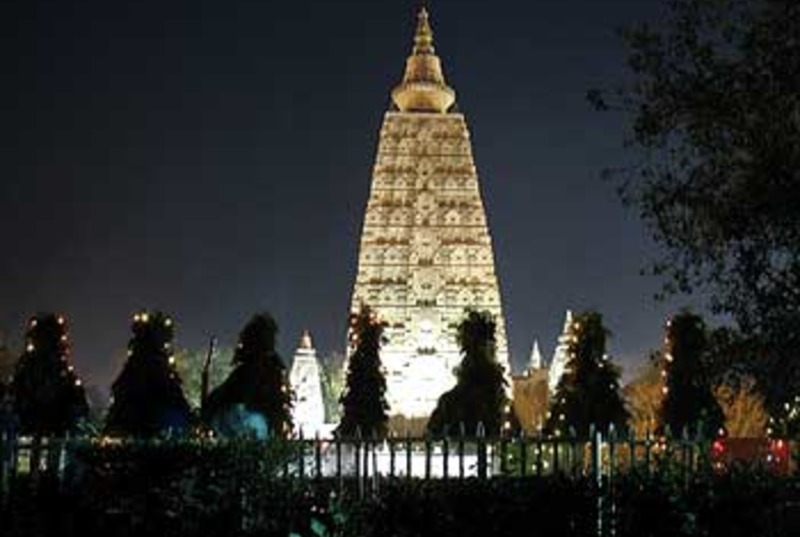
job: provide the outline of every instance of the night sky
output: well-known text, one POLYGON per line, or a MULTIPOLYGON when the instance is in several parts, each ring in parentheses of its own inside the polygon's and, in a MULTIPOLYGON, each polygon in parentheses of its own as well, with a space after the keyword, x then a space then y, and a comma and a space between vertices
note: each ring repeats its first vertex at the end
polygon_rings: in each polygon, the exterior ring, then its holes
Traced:
MULTIPOLYGON (((320 353, 342 350, 360 232, 381 121, 410 49, 419 1, 115 0, 3 2, 0 26, 3 154, 0 160, 0 329, 19 349, 27 316, 42 310, 64 311, 71 322, 74 362, 88 384, 107 385, 117 373, 133 313, 138 308, 161 308, 175 317, 178 347, 202 349, 213 332, 229 347, 253 312, 269 310, 280 322, 280 350, 288 362, 303 328, 310 328, 320 353)), ((518 369, 527 359, 535 336, 549 359, 567 308, 601 310, 612 333, 611 351, 631 372, 660 342, 665 316, 687 302, 654 303, 658 282, 638 273, 657 252, 634 211, 624 209, 599 172, 633 157, 623 151, 622 118, 592 111, 585 99, 586 90, 625 78, 625 51, 614 30, 622 24, 659 18, 660 0, 429 1, 437 51, 468 122, 494 245, 513 361, 518 369)))

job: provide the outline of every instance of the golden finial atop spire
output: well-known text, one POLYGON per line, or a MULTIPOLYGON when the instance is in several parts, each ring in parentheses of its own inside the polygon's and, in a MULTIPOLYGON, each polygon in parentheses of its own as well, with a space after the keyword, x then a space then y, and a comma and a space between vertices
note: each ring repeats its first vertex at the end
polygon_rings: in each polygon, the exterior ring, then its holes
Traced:
POLYGON ((418 21, 416 33, 414 41, 413 55, 423 54, 436 54, 433 45, 433 33, 429 21, 429 17, 427 9, 423 6, 418 13, 418 21))
POLYGON ((419 12, 412 54, 408 57, 403 82, 392 91, 392 99, 399 109, 404 112, 432 112, 445 113, 455 101, 455 92, 445 82, 439 57, 435 55, 435 50, 433 46, 433 33, 429 20, 428 12, 423 6, 419 12))

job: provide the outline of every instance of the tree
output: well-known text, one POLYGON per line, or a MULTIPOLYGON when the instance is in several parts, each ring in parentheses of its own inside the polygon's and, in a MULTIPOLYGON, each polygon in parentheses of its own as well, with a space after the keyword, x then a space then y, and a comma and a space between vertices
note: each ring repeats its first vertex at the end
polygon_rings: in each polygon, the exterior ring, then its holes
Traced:
POLYGON ((660 354, 656 353, 656 357, 651 357, 650 361, 623 390, 623 394, 630 415, 629 426, 633 433, 638 437, 643 437, 649 433, 654 432, 658 419, 658 413, 663 397, 663 388, 664 384, 660 368, 656 362, 660 354))
POLYGON ((534 433, 540 430, 543 425, 548 406, 549 393, 547 381, 547 369, 543 369, 531 372, 524 377, 513 377, 513 396, 512 407, 520 427, 527 433, 534 433))
POLYGON ((339 403, 339 399, 344 390, 345 382, 345 373, 344 369, 345 359, 345 354, 341 352, 334 352, 323 358, 320 363, 320 372, 325 412, 326 422, 333 423, 340 421, 341 417, 339 403))
MULTIPOLYGON (((175 367, 182 381, 184 393, 191 407, 197 409, 201 407, 202 373, 208 354, 208 350, 180 349, 175 352, 175 367)), ((223 348, 215 350, 209 373, 209 389, 213 389, 221 384, 227 377, 233 369, 232 363, 234 352, 231 348, 223 348)))
POLYGON ((715 396, 720 405, 725 419, 724 426, 728 436, 736 438, 760 438, 765 436, 769 417, 766 411, 763 398, 756 390, 754 381, 750 379, 743 382, 738 386, 724 385, 718 386, 714 391, 715 396))
POLYGON ((672 317, 667 325, 663 357, 664 395, 659 412, 659 429, 663 430, 668 426, 673 433, 678 434, 686 428, 690 434, 703 433, 707 435, 714 435, 724 425, 724 415, 713 393, 704 362, 708 347, 708 333, 701 317, 689 312, 683 312, 672 317))
POLYGON ((566 435, 572 428, 579 438, 586 438, 592 425, 605 432, 612 423, 618 432, 624 432, 627 427, 628 414, 621 396, 619 383, 620 371, 609 359, 606 353, 606 341, 608 333, 602 322, 602 316, 595 312, 587 312, 575 317, 570 328, 570 341, 568 349, 568 358, 564 374, 558 384, 552 399, 546 427, 556 435, 566 435))
POLYGON ((88 407, 82 383, 70 362, 70 347, 66 319, 61 315, 46 313, 31 318, 25 336, 25 350, 17 362, 11 386, 15 411, 19 419, 21 432, 38 438, 46 436, 62 436, 77 429, 78 425, 88 415, 88 407))
POLYGON ((342 409, 342 417, 336 432, 343 437, 353 437, 360 431, 362 436, 368 438, 382 438, 387 434, 388 414, 388 405, 385 398, 386 382, 380 358, 380 349, 384 341, 383 335, 385 324, 378 319, 371 307, 363 305, 358 312, 350 314, 350 339, 351 353, 348 361, 345 388, 340 398, 342 409))
POLYGON ((469 433, 476 431, 479 423, 483 425, 485 433, 489 436, 499 436, 510 414, 503 368, 496 359, 495 319, 489 311, 468 310, 465 317, 457 327, 457 340, 463 356, 462 361, 456 371, 457 382, 455 387, 441 396, 428 424, 428 432, 434 435, 442 435, 455 430, 462 424, 469 433))
POLYGON ((665 278, 664 293, 703 290, 713 311, 730 315, 752 347, 750 369, 773 412, 800 392, 800 237, 800 109, 797 74, 800 64, 800 4, 794 0, 671 0, 661 30, 643 25, 626 30, 622 35, 630 50, 631 84, 610 92, 590 91, 589 98, 599 110, 618 109, 627 113, 631 130, 626 138, 640 158, 636 164, 610 174, 617 179, 624 201, 635 207, 666 254, 651 267, 665 278))
POLYGON ((288 436, 292 430, 292 394, 288 380, 287 369, 276 350, 277 323, 269 313, 261 313, 253 316, 240 333, 238 343, 233 358, 233 369, 225 381, 210 393, 203 414, 205 422, 219 433, 226 436, 249 435, 261 438, 267 435, 288 436))
POLYGON ((175 368, 172 351, 174 328, 172 319, 161 312, 141 311, 133 316, 132 335, 128 347, 128 358, 121 372, 112 385, 112 402, 106 418, 105 430, 110 434, 149 437, 183 431, 190 425, 190 408, 184 396, 180 378, 175 368))

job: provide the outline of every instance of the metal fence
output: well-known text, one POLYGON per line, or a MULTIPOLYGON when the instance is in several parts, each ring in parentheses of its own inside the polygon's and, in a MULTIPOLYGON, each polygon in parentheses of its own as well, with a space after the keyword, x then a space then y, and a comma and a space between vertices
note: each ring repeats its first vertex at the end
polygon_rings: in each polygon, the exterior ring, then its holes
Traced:
MULTIPOLYGON (((303 482, 313 487, 319 482, 323 488, 346 490, 355 498, 362 499, 378 495, 385 484, 412 481, 498 480, 497 486, 504 486, 502 480, 536 479, 558 476, 574 480, 581 487, 588 483, 593 495, 596 536, 614 535, 617 503, 614 490, 623 474, 637 473, 644 476, 667 468, 688 487, 697 472, 723 472, 737 463, 755 465, 784 476, 797 471, 794 459, 799 447, 795 441, 761 439, 740 440, 690 438, 685 434, 678 437, 617 437, 612 429, 605 434, 595 430, 589 438, 567 437, 525 436, 490 438, 479 435, 438 438, 390 437, 381 440, 358 438, 298 438, 287 441, 274 475, 278 479, 303 482)), ((0 498, 5 504, 18 477, 34 483, 39 475, 56 476, 58 485, 70 483, 70 474, 80 459, 79 452, 88 446, 99 451, 133 444, 147 452, 158 446, 186 447, 193 442, 204 449, 224 448, 229 441, 217 439, 177 439, 149 441, 102 438, 44 439, 37 441, 24 437, 0 437, 0 498)), ((800 498, 781 499, 780 516, 800 516, 800 498)), ((246 525, 247 517, 242 515, 242 524, 246 525)), ((254 442, 254 447, 267 444, 254 442)))
MULTIPOLYGON (((489 438, 480 435, 437 438, 391 437, 379 440, 356 438, 297 438, 288 441, 290 447, 282 475, 294 479, 319 479, 323 478, 369 480, 384 478, 429 479, 489 479, 503 477, 530 477, 551 475, 609 477, 621 472, 651 472, 668 465, 689 479, 693 473, 701 470, 722 471, 736 463, 756 465, 784 475, 795 472, 796 466, 792 453, 797 453, 797 444, 784 440, 754 439, 714 439, 644 436, 617 437, 612 430, 605 434, 594 430, 589 438, 544 436, 544 435, 489 438)), ((107 438, 89 439, 42 439, 37 443, 26 437, 2 437, 0 441, 0 484, 5 491, 10 479, 17 475, 49 471, 61 474, 69 463, 74 446, 88 442, 111 445, 122 441, 107 438)), ((217 439, 205 441, 213 444, 225 441, 217 439)))

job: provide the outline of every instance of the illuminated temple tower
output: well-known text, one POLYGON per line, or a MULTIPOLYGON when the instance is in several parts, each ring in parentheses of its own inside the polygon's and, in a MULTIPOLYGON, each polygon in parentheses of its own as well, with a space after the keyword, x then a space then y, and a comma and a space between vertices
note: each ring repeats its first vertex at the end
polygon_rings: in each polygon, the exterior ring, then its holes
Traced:
POLYGON ((388 325, 381 357, 387 374, 387 396, 391 414, 408 418, 429 417, 440 395, 455 384, 454 369, 461 361, 454 326, 463 316, 466 307, 490 311, 496 315, 498 360, 509 371, 504 319, 491 242, 471 148, 470 136, 463 114, 450 110, 455 102, 455 92, 445 83, 440 60, 435 54, 427 11, 420 11, 412 55, 407 59, 404 79, 392 92, 393 109, 384 114, 361 239, 358 266, 351 306, 355 312, 362 303, 370 305, 388 325))

